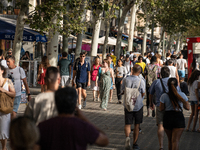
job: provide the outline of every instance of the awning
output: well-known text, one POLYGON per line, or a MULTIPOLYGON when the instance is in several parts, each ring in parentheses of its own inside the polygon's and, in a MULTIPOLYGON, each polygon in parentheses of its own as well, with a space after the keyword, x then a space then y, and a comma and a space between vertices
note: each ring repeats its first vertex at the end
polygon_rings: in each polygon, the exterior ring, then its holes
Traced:
MULTIPOLYGON (((16 25, 17 21, 16 20, 0 17, 0 39, 9 40, 14 40, 15 34, 16 25)), ((32 42, 34 41, 39 42, 47 42, 47 39, 45 35, 41 35, 41 34, 25 26, 24 28, 23 37, 23 41, 27 41, 32 42)))

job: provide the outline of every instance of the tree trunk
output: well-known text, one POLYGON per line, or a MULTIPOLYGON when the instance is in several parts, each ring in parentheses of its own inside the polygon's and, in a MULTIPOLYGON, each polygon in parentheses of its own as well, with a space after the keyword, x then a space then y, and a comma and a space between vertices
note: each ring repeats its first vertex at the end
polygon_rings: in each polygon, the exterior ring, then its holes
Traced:
POLYGON ((162 31, 159 44, 158 49, 159 54, 160 52, 160 51, 163 40, 164 29, 163 27, 162 31))
MULTIPOLYGON (((68 34, 66 33, 67 34, 63 35, 63 47, 62 52, 67 52, 68 54, 68 34)), ((63 24, 64 28, 66 28, 65 25, 66 23, 64 22, 68 20, 68 18, 65 14, 63 17, 64 21, 63 19, 63 24)), ((67 4, 66 8, 69 12, 69 4, 67 4)), ((66 29, 65 32, 67 32, 67 31, 66 29)), ((68 0, 64 0, 66 1, 68 0)))
POLYGON ((13 54, 15 57, 15 65, 17 66, 19 65, 20 57, 21 48, 23 39, 23 35, 24 25, 25 21, 24 23, 24 18, 27 12, 28 8, 29 0, 22 0, 21 3, 21 5, 24 7, 21 7, 20 12, 17 19, 17 23, 15 33, 15 35, 13 47, 13 54))
POLYGON ((166 57, 165 52, 166 54, 165 45, 165 33, 163 29, 163 45, 162 56, 164 56, 164 59, 166 57))
POLYGON ((129 52, 132 51, 133 45, 133 41, 134 31, 136 16, 136 12, 138 7, 137 6, 139 5, 135 4, 134 5, 131 10, 131 17, 130 28, 129 32, 128 45, 128 50, 129 52))
POLYGON ((93 30, 92 37, 91 52, 91 57, 93 57, 97 56, 98 42, 100 29, 101 23, 101 19, 100 17, 102 16, 102 12, 101 10, 97 10, 97 14, 99 14, 97 18, 96 16, 95 19, 93 30))
MULTIPOLYGON (((106 59, 106 52, 107 48, 108 40, 110 29, 110 17, 108 20, 107 18, 105 23, 106 27, 106 31, 104 44, 103 49, 103 54, 102 59, 106 59)), ((103 63, 103 60, 102 61, 103 63)))
POLYGON ((168 43, 167 50, 171 50, 172 37, 172 35, 168 35, 170 36, 169 39, 168 43))
POLYGON ((119 25, 118 26, 117 41, 115 51, 115 55, 117 58, 118 59, 119 59, 121 50, 121 44, 122 36, 122 32, 124 28, 124 23, 126 16, 127 13, 130 9, 135 3, 135 1, 133 1, 128 5, 124 6, 121 18, 120 19, 119 25))
POLYGON ((176 44, 176 48, 175 49, 177 53, 180 49, 180 41, 181 35, 182 34, 178 33, 178 38, 176 44))
MULTIPOLYGON (((83 30, 82 33, 81 33, 77 35, 77 39, 75 53, 75 59, 78 58, 80 53, 81 53, 82 40, 83 34, 83 30)), ((85 9, 86 3, 85 5, 86 1, 87 0, 84 0, 83 3, 83 5, 81 5, 81 9, 83 9, 82 20, 82 22, 84 22, 86 18, 85 19, 86 15, 86 10, 85 9)))

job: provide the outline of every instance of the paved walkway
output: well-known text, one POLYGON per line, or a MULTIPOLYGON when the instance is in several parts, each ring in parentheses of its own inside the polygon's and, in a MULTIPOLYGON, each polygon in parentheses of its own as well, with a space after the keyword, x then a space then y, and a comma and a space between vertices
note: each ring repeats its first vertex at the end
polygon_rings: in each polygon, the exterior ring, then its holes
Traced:
MULTIPOLYGON (((87 105, 85 109, 82 109, 91 122, 93 123, 101 129, 108 135, 109 139, 109 143, 108 147, 104 148, 99 147, 95 146, 88 146, 88 150, 103 150, 101 149, 110 150, 123 150, 124 148, 125 141, 124 128, 124 116, 123 105, 116 104, 117 100, 116 94, 116 91, 114 91, 113 102, 108 104, 108 110, 104 111, 99 108, 100 104, 100 102, 93 102, 92 99, 92 93, 89 89, 87 92, 88 93, 87 100, 87 105)), ((144 107, 144 115, 143 122, 141 125, 142 133, 139 135, 138 144, 139 145, 141 150, 158 150, 159 148, 157 134, 157 129, 156 122, 155 118, 149 117, 145 117, 146 113, 146 107, 144 107)), ((200 133, 188 132, 184 131, 181 138, 180 143, 180 150, 200 150, 200 133)), ((21 104, 19 110, 18 115, 23 115, 26 106, 25 104, 21 104)), ((31 88, 31 93, 35 94, 32 97, 34 98, 36 94, 38 94, 40 90, 39 88, 31 88)), ((166 134, 165 133, 164 142, 164 149, 167 150, 167 145, 168 143, 166 134)), ((186 124, 187 124, 190 111, 184 111, 184 113, 186 120, 186 124)), ((131 134, 131 139, 133 139, 133 137, 131 134)), ((145 100, 144 103, 145 105, 145 100)))

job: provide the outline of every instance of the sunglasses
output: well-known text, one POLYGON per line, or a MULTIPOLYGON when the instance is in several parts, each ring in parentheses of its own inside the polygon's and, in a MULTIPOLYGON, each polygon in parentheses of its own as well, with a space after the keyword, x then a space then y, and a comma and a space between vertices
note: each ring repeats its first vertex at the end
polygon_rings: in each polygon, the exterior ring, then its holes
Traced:
POLYGON ((79 56, 82 57, 86 57, 84 56, 79 56))
POLYGON ((6 53, 9 54, 13 54, 10 52, 6 53))

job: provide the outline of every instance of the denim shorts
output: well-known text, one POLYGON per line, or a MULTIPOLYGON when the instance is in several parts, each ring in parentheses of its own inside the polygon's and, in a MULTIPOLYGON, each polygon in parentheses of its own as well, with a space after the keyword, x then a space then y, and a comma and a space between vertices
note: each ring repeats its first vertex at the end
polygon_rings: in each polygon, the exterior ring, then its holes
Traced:
POLYGON ((190 104, 191 106, 197 104, 197 101, 190 101, 190 104))
POLYGON ((178 70, 178 73, 179 77, 185 78, 185 70, 178 70))
POLYGON ((13 111, 17 113, 20 103, 21 99, 21 94, 20 96, 16 96, 14 100, 14 102, 13 111))

